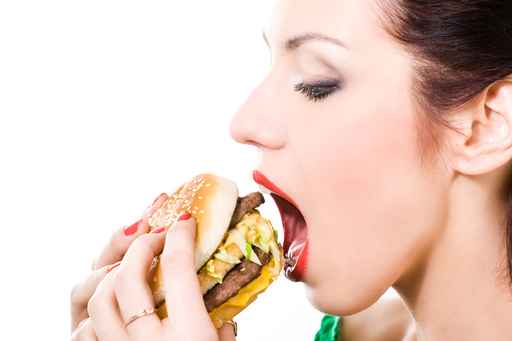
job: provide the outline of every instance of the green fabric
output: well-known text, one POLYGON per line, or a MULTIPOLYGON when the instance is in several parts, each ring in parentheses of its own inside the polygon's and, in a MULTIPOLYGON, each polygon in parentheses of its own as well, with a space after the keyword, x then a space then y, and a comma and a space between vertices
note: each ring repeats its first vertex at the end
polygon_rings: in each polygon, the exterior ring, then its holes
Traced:
POLYGON ((342 341, 340 335, 341 317, 337 316, 329 315, 325 315, 322 319, 320 328, 315 335, 314 341, 342 341))

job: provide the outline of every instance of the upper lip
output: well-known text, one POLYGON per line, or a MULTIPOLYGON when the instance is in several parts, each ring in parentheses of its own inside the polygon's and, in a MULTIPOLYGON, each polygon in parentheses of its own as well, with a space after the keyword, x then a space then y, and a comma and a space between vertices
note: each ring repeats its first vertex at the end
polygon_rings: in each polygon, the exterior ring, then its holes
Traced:
POLYGON ((257 183, 263 186, 272 192, 286 200, 296 207, 298 207, 297 206, 293 199, 276 185, 276 184, 269 180, 264 174, 257 170, 253 170, 253 180, 257 183))

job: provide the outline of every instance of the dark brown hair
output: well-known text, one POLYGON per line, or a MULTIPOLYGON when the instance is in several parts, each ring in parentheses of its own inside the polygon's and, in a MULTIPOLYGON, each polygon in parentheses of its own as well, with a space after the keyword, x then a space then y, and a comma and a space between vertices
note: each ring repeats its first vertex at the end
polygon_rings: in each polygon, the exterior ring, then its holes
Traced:
MULTIPOLYGON (((378 0, 383 28, 414 57, 415 76, 412 93, 419 110, 424 119, 420 120, 418 144, 422 152, 422 159, 432 159, 440 147, 441 126, 457 131, 448 121, 448 114, 467 103, 491 84, 512 74, 512 0, 378 0)), ((508 274, 512 285, 512 182, 506 195, 506 238, 508 274)))

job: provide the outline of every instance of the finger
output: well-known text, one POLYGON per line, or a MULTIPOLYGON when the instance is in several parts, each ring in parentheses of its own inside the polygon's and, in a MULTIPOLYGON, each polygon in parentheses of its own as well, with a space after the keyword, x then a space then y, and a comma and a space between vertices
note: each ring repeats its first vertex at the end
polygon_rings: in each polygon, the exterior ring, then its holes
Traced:
POLYGON ((131 244, 138 236, 147 232, 148 226, 141 218, 133 224, 126 226, 115 231, 108 242, 103 248, 93 265, 93 271, 107 264, 113 263, 121 260, 131 244))
POLYGON ((206 310, 201 293, 194 265, 194 242, 196 226, 195 219, 188 214, 184 214, 179 219, 169 230, 167 234, 164 249, 160 258, 166 302, 169 318, 168 326, 178 326, 187 330, 192 330, 198 326, 203 326, 210 325, 214 328, 206 310))
POLYGON ((81 322, 73 332, 71 336, 71 341, 98 341, 92 323, 92 321, 88 318, 81 322))
POLYGON ((146 210, 141 219, 131 225, 118 229, 112 236, 110 240, 101 252, 99 257, 93 262, 93 271, 108 264, 114 263, 122 259, 129 247, 135 239, 149 230, 148 220, 151 214, 153 214, 168 198, 167 194, 161 193, 155 200, 146 210))
MULTIPOLYGON (((146 309, 150 309, 155 307, 152 293, 147 281, 147 275, 153 260, 155 256, 161 253, 165 239, 165 228, 158 233, 148 233, 138 238, 131 246, 127 252, 121 264, 116 280, 115 289, 115 293, 119 306, 121 315, 124 321, 128 321, 130 317, 146 309)), ((149 339, 151 335, 155 335, 160 332, 161 326, 160 320, 156 314, 150 314, 137 319, 129 324, 126 329, 129 335, 138 340, 149 339)))
POLYGON ((129 340, 127 333, 125 332, 124 323, 120 316, 118 307, 114 292, 114 285, 119 267, 117 267, 106 275, 103 281, 100 282, 96 290, 88 303, 87 310, 94 327, 98 339, 102 341, 108 341, 129 340))
POLYGON ((218 331, 219 339, 221 341, 231 341, 236 340, 236 328, 234 324, 225 323, 222 326, 218 331))
POLYGON ((79 323, 88 317, 87 310, 87 304, 94 293, 99 283, 103 280, 107 273, 113 269, 113 268, 121 263, 117 262, 94 271, 86 278, 80 282, 72 289, 71 294, 71 330, 75 329, 79 323))

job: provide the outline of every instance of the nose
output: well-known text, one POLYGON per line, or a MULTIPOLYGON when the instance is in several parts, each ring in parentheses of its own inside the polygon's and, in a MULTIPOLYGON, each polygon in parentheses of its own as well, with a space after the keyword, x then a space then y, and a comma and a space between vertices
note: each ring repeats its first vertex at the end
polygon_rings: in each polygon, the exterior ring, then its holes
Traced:
POLYGON ((281 149, 285 144, 285 137, 286 133, 285 124, 283 117, 279 112, 283 105, 283 101, 279 97, 278 91, 274 91, 267 78, 257 87, 253 91, 232 118, 230 126, 230 135, 236 141, 243 144, 253 145, 261 149, 281 149))

